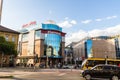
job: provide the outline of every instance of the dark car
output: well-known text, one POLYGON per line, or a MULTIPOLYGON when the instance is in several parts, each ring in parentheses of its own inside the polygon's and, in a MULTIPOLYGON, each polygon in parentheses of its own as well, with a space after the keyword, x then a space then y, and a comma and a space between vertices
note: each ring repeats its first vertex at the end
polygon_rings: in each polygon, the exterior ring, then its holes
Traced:
POLYGON ((97 78, 95 79, 99 78, 103 78, 107 79, 107 78, 111 80, 119 80, 120 76, 120 67, 119 67, 115 65, 96 65, 96 66, 89 70, 85 70, 82 72, 82 76, 87 80, 91 80, 91 78, 97 78))

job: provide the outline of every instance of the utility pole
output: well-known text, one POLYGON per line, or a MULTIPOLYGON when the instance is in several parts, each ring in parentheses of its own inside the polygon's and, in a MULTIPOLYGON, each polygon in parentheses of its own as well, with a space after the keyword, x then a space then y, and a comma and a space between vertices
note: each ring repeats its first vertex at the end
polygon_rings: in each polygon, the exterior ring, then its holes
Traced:
POLYGON ((72 72, 73 65, 72 65, 73 53, 73 48, 71 46, 70 50, 70 54, 71 60, 71 70, 72 72))
POLYGON ((1 24, 2 12, 3 0, 0 0, 0 26, 1 24))
POLYGON ((48 51, 49 47, 49 44, 47 44, 46 55, 46 68, 50 67, 48 66, 49 58, 48 52, 49 50, 48 51))
POLYGON ((107 61, 108 56, 106 54, 105 57, 105 64, 107 65, 108 64, 107 61))
POLYGON ((1 68, 3 65, 3 59, 4 53, 2 51, 1 62, 1 68))

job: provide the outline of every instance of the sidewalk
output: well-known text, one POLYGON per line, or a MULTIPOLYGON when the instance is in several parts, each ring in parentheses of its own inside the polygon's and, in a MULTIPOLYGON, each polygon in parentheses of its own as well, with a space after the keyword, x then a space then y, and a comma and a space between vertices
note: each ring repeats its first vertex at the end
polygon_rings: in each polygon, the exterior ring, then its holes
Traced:
POLYGON ((0 68, 0 72, 11 72, 18 71, 22 72, 20 71, 25 72, 59 72, 57 71, 62 72, 60 71, 65 72, 63 71, 70 72, 71 71, 76 72, 80 72, 82 70, 78 69, 53 69, 55 68, 51 69, 47 69, 33 68, 0 68))

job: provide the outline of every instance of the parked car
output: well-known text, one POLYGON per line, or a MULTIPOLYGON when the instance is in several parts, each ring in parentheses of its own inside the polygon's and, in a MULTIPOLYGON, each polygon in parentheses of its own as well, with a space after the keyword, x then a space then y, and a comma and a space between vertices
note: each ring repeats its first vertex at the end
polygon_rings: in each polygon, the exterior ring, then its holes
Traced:
POLYGON ((61 68, 66 69, 70 69, 75 67, 72 65, 63 65, 63 67, 61 68))
POLYGON ((103 78, 107 79, 107 78, 111 80, 119 80, 120 76, 120 67, 113 65, 106 65, 102 64, 104 65, 97 65, 91 69, 89 70, 85 70, 82 72, 82 76, 87 80, 91 80, 91 78, 97 78, 95 79, 99 78, 103 78))

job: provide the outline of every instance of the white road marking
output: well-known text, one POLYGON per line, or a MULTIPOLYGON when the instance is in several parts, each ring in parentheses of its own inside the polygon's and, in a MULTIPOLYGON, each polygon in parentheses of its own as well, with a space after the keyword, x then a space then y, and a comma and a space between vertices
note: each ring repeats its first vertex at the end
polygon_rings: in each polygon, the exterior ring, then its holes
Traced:
POLYGON ((67 73, 62 73, 57 76, 62 76, 66 74, 67 73))

